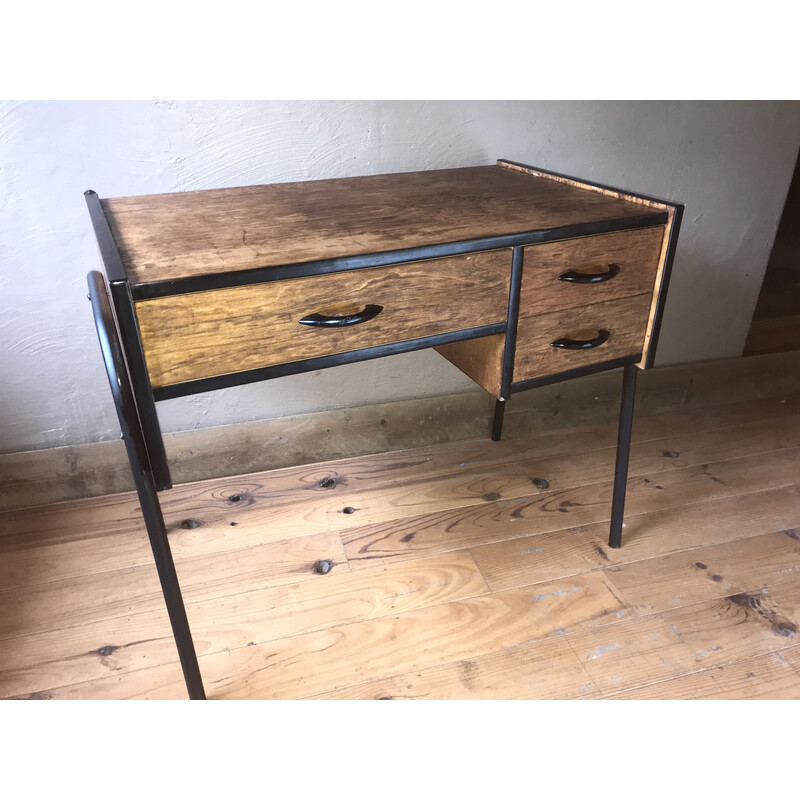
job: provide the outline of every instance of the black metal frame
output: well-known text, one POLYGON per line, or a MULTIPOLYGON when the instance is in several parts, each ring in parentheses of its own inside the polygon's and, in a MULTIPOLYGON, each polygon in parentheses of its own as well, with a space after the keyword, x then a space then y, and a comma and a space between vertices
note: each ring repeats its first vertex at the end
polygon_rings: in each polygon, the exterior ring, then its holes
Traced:
POLYGON ((622 397, 621 402, 613 489, 612 506, 609 540, 609 546, 614 549, 621 547, 621 539, 626 491, 636 385, 638 370, 634 364, 629 364, 624 367, 623 374, 622 397))
POLYGON ((501 437, 506 403, 510 394, 513 375, 513 367, 516 349, 516 342, 519 314, 519 304, 524 256, 524 246, 516 246, 512 252, 512 269, 510 283, 506 333, 502 359, 500 397, 496 399, 493 416, 491 437, 493 441, 500 441, 501 437))
POLYGON ((131 292, 120 256, 106 217, 97 194, 91 190, 84 193, 87 205, 99 248, 100 256, 109 285, 111 299, 119 329, 141 425, 148 460, 158 491, 173 487, 153 394, 145 361, 131 292))
POLYGON ((563 372, 519 382, 512 384, 511 389, 512 394, 564 381, 635 364, 641 361, 641 353, 609 360, 605 362, 579 367, 563 372))
POLYGON ((503 427, 506 403, 508 401, 496 397, 492 421, 491 436, 492 441, 496 442, 501 440, 503 427))
MULTIPOLYGON (((609 545, 620 547, 635 391, 637 364, 643 358, 641 353, 514 384, 513 372, 525 245, 667 224, 670 215, 665 211, 655 211, 606 221, 346 257, 134 285, 130 286, 106 215, 96 192, 86 191, 85 196, 108 284, 100 272, 90 272, 88 276, 93 312, 105 366, 190 697, 205 700, 203 684, 170 549, 157 491, 172 487, 155 401, 178 397, 496 334, 505 334, 500 397, 496 400, 491 439, 500 440, 506 403, 512 394, 585 375, 624 367, 609 545), (153 388, 148 376, 134 305, 137 300, 303 277, 513 247, 507 318, 504 322, 312 359, 153 388)), ((677 204, 594 184, 592 186, 674 207, 674 218, 657 303, 645 368, 652 365, 683 208, 677 204)), ((510 161, 498 161, 551 176, 583 181, 510 161)))
POLYGON ((110 289, 122 339, 127 345, 125 349, 135 397, 141 420, 143 433, 155 482, 159 490, 173 488, 160 426, 155 405, 155 398, 150 382, 141 341, 138 324, 128 283, 115 282, 110 284, 110 289))
POLYGON ((89 295, 105 367, 143 515, 188 691, 191 699, 206 699, 194 645, 168 540, 166 528, 148 456, 130 378, 126 366, 126 362, 104 277, 99 271, 88 273, 89 295))
POLYGON ((84 195, 98 246, 106 277, 109 283, 118 282, 127 283, 127 277, 114 239, 97 193, 92 190, 86 190, 84 195))
POLYGON ((519 315, 519 307, 524 257, 524 248, 520 246, 513 249, 512 256, 512 268, 510 285, 506 336, 504 346, 501 377, 501 386, 500 393, 503 400, 507 399, 510 393, 513 376, 513 368, 516 351, 516 344, 519 315))

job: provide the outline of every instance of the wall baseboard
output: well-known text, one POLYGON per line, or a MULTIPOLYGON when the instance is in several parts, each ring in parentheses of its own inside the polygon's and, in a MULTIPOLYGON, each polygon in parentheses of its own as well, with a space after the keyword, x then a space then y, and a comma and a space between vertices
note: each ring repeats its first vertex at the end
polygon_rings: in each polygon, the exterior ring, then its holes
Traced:
MULTIPOLYGON (((386 403, 168 434, 164 438, 174 483, 179 483, 434 444, 489 436, 494 399, 480 390, 465 393, 386 403)), ((639 375, 636 406, 637 416, 800 393, 800 351, 656 368, 639 375)), ((0 455, 0 510, 129 491, 134 488, 122 442, 118 440, 0 455)), ((618 413, 621 375, 619 369, 514 395, 509 401, 504 424, 504 438, 560 428, 616 420, 618 413)))

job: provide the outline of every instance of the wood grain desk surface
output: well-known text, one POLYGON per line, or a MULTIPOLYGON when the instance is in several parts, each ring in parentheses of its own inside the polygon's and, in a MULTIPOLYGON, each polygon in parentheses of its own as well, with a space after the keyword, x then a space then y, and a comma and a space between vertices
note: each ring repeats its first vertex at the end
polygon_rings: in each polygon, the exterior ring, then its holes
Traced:
POLYGON ((640 216, 654 209, 613 196, 498 165, 163 194, 101 200, 129 281, 132 285, 380 252, 640 216))

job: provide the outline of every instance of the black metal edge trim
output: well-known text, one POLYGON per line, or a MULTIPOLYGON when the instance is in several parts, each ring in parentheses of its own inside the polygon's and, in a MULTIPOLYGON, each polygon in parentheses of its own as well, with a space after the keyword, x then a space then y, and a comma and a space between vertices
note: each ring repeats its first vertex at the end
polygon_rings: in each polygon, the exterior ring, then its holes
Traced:
POLYGON ((87 190, 84 195, 98 246, 102 263, 107 279, 110 283, 127 280, 119 253, 97 193, 92 190, 87 190))
POLYGON ((502 322, 454 332, 430 336, 337 354, 228 374, 170 385, 153 389, 153 396, 156 401, 172 399, 188 395, 252 383, 275 378, 333 367, 437 346, 480 337, 504 333, 506 329, 506 323, 502 322))
POLYGON ((512 394, 580 377, 629 365, 637 364, 641 359, 641 354, 618 358, 607 362, 589 365, 544 377, 527 380, 512 384, 511 389, 512 394))
POLYGON ((555 177, 569 180, 592 187, 604 190, 615 192, 648 201, 671 206, 675 206, 680 205, 673 201, 657 198, 623 189, 598 183, 581 178, 576 177, 506 159, 498 159, 497 165, 506 164, 537 172, 555 177))
POLYGON ((130 374, 133 393, 138 411, 152 475, 158 491, 172 488, 171 477, 152 390, 147 369, 137 321, 129 286, 123 282, 111 282, 110 289, 120 334, 122 346, 130 374))
POLYGON ((515 355, 520 299, 520 294, 524 256, 524 248, 519 246, 513 249, 507 320, 507 326, 501 371, 501 381, 500 394, 503 399, 507 399, 510 394, 510 389, 513 377, 513 370, 515 355))
POLYGON ((655 211, 635 216, 555 228, 390 251, 294 264, 288 264, 139 284, 132 285, 133 300, 143 300, 180 294, 212 290, 358 269, 393 265, 400 263, 545 242, 662 225, 668 221, 667 212, 655 211))
POLYGON ((670 233, 666 257, 658 290, 655 313, 651 326, 650 339, 648 345, 646 360, 644 364, 644 369, 649 369, 653 366, 667 297, 667 293, 684 210, 684 205, 676 205, 674 214, 672 227, 670 233))

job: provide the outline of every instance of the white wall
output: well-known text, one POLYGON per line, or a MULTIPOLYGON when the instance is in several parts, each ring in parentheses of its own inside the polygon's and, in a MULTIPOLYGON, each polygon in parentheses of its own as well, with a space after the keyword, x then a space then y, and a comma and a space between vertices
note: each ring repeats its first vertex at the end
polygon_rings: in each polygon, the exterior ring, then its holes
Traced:
MULTIPOLYGON (((0 112, 0 451, 11 452, 114 438, 119 433, 86 298, 85 273, 99 264, 82 193, 89 187, 105 197, 493 163, 500 156, 687 204, 659 348, 658 364, 740 355, 800 144, 800 103, 772 102, 3 102, 0 112)), ((158 411, 165 431, 307 412, 325 408, 463 391, 474 385, 431 350, 162 403, 158 411)))

